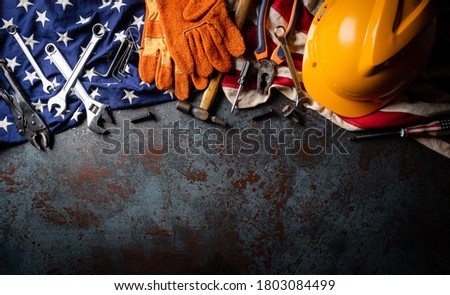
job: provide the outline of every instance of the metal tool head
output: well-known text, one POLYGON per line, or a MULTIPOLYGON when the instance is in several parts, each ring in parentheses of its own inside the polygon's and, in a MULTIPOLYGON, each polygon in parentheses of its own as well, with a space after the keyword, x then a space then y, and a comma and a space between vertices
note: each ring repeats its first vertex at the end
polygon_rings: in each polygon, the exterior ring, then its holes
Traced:
POLYGON ((283 115, 284 117, 289 119, 293 122, 300 125, 304 125, 304 121, 302 117, 302 115, 299 109, 293 104, 287 104, 282 110, 283 115))
POLYGON ((224 119, 222 117, 216 116, 211 116, 210 121, 210 122, 215 124, 218 125, 226 127, 229 126, 228 122, 224 119))
POLYGON ((52 142, 52 135, 49 128, 44 120, 40 117, 38 113, 28 107, 24 108, 23 119, 24 125, 16 125, 18 128, 18 133, 31 143, 35 147, 40 150, 50 147, 52 142))
POLYGON ((274 33, 276 37, 277 37, 280 42, 285 42, 287 34, 286 36, 286 30, 284 26, 279 26, 275 28, 274 33))
POLYGON ((62 97, 56 97, 56 96, 49 99, 47 106, 49 111, 51 112, 53 109, 54 107, 56 110, 56 116, 60 116, 65 112, 67 107, 65 99, 60 98, 62 97))
POLYGON ((276 66, 277 66, 276 63, 271 60, 267 59, 262 59, 258 61, 259 67, 257 77, 257 92, 260 94, 267 95, 270 87, 272 84, 274 79, 276 66))
POLYGON ((92 104, 87 111, 87 125, 90 130, 96 133, 100 134, 104 134, 109 132, 104 128, 106 122, 114 125, 114 119, 109 109, 109 106, 104 104, 92 104))
POLYGON ((52 142, 52 136, 48 127, 43 119, 39 115, 29 108, 25 106, 24 113, 21 114, 19 122, 16 122, 16 125, 18 133, 35 147, 40 150, 42 150, 50 147, 52 142), (22 122, 22 124, 19 123, 22 122))
POLYGON ((305 105, 311 105, 311 101, 308 97, 304 95, 300 96, 303 93, 297 93, 296 107, 302 110, 302 111, 306 111, 305 105))
POLYGON ((40 150, 43 150, 51 147, 52 140, 52 136, 47 128, 35 133, 30 134, 32 135, 26 138, 34 147, 35 147, 40 150))
POLYGON ((186 114, 190 114, 192 109, 192 105, 189 102, 185 101, 178 101, 176 105, 176 109, 186 114))
POLYGON ((93 35, 97 37, 98 38, 103 38, 106 32, 106 27, 99 23, 97 23, 92 27, 92 31, 93 35))
POLYGON ((189 102, 183 101, 178 101, 176 106, 177 110, 178 110, 184 113, 192 115, 196 118, 200 120, 205 121, 209 119, 210 117, 209 111, 202 108, 192 106, 189 102))
POLYGON ((9 25, 6 29, 6 30, 9 34, 14 35, 17 31, 17 30, 16 26, 12 25, 9 25))

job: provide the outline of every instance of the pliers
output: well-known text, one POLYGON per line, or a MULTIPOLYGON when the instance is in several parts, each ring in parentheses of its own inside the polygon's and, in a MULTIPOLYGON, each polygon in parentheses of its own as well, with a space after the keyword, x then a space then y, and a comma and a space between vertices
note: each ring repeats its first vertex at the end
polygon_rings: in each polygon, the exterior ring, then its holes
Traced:
MULTIPOLYGON (((269 0, 262 0, 258 15, 257 26, 258 45, 254 52, 257 62, 258 73, 257 76, 257 92, 260 94, 267 95, 268 91, 274 80, 275 72, 276 67, 282 63, 286 58, 280 44, 275 48, 269 60, 269 50, 267 45, 266 28, 266 20, 269 8, 269 0)), ((288 39, 293 34, 299 13, 302 7, 302 1, 298 0, 294 0, 286 34, 288 39)))
POLYGON ((26 95, 14 76, 8 68, 4 60, 0 60, 0 65, 5 77, 14 93, 13 96, 6 90, 2 81, 0 81, 0 95, 6 102, 14 118, 16 127, 19 134, 31 143, 35 147, 38 149, 48 148, 51 146, 52 136, 46 123, 31 105, 26 95))

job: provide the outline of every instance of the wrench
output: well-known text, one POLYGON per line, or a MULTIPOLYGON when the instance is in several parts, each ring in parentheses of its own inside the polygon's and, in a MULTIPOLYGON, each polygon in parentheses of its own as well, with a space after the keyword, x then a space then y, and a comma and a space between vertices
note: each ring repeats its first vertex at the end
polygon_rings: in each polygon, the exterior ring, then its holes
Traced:
MULTIPOLYGON (((85 107, 87 115, 87 125, 90 130, 96 133, 102 134, 106 132, 105 128, 100 127, 99 124, 100 119, 107 120, 112 122, 112 118, 107 110, 109 106, 101 103, 91 98, 79 80, 76 80, 75 85, 73 88, 75 95, 81 100, 85 107)), ((54 44, 51 43, 46 45, 45 50, 49 56, 51 61, 52 61, 64 77, 67 79, 71 76, 72 70, 62 54, 54 44)))
MULTIPOLYGON (((49 99, 48 104, 48 108, 51 112, 53 106, 58 105, 57 111, 57 115, 61 115, 66 109, 66 98, 68 95, 70 90, 74 85, 78 78, 81 72, 84 68, 98 41, 104 36, 106 31, 105 27, 101 24, 97 23, 93 27, 92 31, 93 33, 92 37, 85 50, 67 79, 63 87, 56 95, 49 99)), ((52 52, 47 52, 47 53, 51 59, 52 52)))
POLYGON ((282 49, 284 52, 289 69, 297 92, 297 97, 296 104, 297 108, 301 103, 302 107, 304 103, 309 103, 309 99, 305 96, 298 78, 296 69, 293 60, 292 56, 288 47, 286 35, 286 29, 282 26, 278 26, 274 32, 281 44, 282 49))
POLYGON ((43 91, 47 93, 50 93, 50 89, 54 89, 54 87, 53 83, 48 80, 38 65, 36 61, 24 42, 23 41, 16 28, 13 24, 7 27, 7 29, 8 33, 12 35, 16 40, 29 61, 39 77, 43 85, 43 91))

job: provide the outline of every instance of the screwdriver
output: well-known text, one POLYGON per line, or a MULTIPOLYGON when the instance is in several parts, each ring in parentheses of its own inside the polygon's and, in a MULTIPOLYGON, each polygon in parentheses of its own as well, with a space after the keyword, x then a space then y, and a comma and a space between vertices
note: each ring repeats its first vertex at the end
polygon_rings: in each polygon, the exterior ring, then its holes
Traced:
POLYGON ((380 137, 396 135, 403 137, 416 136, 420 135, 443 136, 450 135, 450 119, 442 119, 433 121, 427 124, 410 126, 411 127, 400 128, 397 130, 381 132, 377 132, 363 135, 359 135, 355 136, 349 138, 350 141, 354 141, 364 139, 380 137))
POLYGON ((231 109, 231 113, 233 113, 234 110, 238 101, 238 99, 242 90, 244 86, 247 81, 246 79, 250 71, 250 67, 251 63, 248 61, 246 61, 243 66, 241 70, 239 78, 237 82, 240 85, 237 93, 235 97, 234 102, 231 109))

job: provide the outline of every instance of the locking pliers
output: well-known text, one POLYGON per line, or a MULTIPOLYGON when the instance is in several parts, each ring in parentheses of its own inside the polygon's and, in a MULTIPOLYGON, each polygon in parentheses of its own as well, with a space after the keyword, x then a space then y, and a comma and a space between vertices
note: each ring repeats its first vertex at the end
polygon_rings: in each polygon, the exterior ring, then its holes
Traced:
POLYGON ((38 149, 48 148, 51 146, 52 138, 50 131, 46 123, 31 105, 29 100, 10 70, 8 69, 5 61, 0 59, 0 67, 3 72, 5 77, 14 93, 12 95, 5 89, 4 85, 0 80, 0 95, 6 102, 14 118, 16 127, 19 134, 27 140, 38 149))

